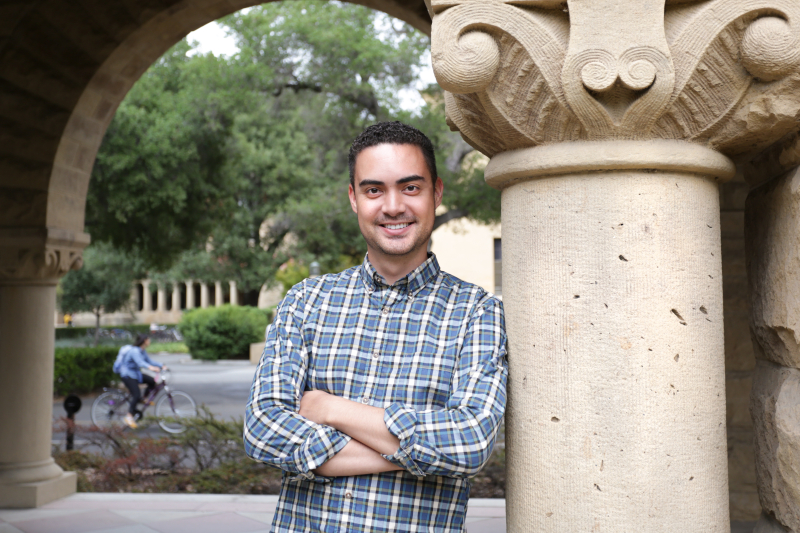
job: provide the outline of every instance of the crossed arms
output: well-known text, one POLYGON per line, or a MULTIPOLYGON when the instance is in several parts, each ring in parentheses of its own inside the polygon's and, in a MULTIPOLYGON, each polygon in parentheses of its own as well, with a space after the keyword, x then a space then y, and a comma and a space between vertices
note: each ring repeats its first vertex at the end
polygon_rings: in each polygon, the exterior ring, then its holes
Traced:
POLYGON ((453 377, 449 398, 442 408, 430 410, 415 409, 412 398, 405 402, 394 402, 385 409, 362 404, 321 391, 306 390, 309 351, 305 345, 302 327, 305 311, 300 290, 292 289, 279 307, 274 323, 268 328, 265 351, 257 371, 246 412, 244 434, 245 451, 254 459, 278 467, 294 476, 311 480, 325 481, 330 477, 368 474, 396 470, 405 470, 416 476, 438 475, 456 477, 466 477, 477 473, 489 457, 504 410, 506 377, 505 357, 506 341, 500 304, 491 298, 481 303, 467 325, 453 377))

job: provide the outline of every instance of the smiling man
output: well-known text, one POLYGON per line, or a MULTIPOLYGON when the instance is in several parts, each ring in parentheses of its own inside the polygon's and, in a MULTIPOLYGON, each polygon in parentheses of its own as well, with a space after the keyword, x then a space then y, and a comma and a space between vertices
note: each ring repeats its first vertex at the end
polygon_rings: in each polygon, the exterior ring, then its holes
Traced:
POLYGON ((506 404, 506 336, 501 302, 483 290, 441 271, 434 255, 427 252, 437 207, 441 204, 443 185, 437 175, 433 145, 420 131, 398 122, 371 125, 354 142, 350 151, 350 199, 369 253, 359 267, 303 281, 292 288, 278 307, 274 323, 267 328, 265 349, 255 376, 245 420, 244 441, 248 455, 285 471, 272 531, 462 532, 469 493, 469 480, 488 460, 506 404))

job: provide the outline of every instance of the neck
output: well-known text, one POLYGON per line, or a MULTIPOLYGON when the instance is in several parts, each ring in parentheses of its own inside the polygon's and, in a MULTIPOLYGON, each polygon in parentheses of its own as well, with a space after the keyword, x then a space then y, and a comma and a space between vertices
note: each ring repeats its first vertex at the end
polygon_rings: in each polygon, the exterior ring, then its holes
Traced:
POLYGON ((427 259, 427 242, 426 245, 415 251, 403 256, 389 255, 385 255, 375 250, 368 248, 368 259, 378 274, 380 274, 388 285, 392 285, 398 280, 402 278, 415 269, 427 259))

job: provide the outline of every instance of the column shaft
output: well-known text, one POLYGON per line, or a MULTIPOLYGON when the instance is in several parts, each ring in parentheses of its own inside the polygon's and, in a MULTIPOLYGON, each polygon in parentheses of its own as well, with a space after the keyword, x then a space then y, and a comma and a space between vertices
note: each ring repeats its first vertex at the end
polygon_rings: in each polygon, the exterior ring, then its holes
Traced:
POLYGON ((507 187, 502 194, 504 299, 509 339, 509 406, 506 417, 507 471, 507 516, 509 532, 638 531, 729 533, 725 417, 725 387, 718 186, 711 180, 674 172, 611 171, 601 174, 587 172, 523 182, 507 187))
POLYGON ((222 285, 220 281, 214 282, 215 292, 214 298, 215 302, 215 306, 218 307, 222 306, 224 302, 224 298, 222 292, 222 285))
POLYGON ((157 311, 162 312, 166 311, 166 291, 163 283, 157 283, 157 311))
POLYGON ((188 280, 185 282, 186 288, 186 310, 193 309, 195 306, 195 301, 194 284, 193 280, 188 280))
POLYGON ((152 294, 150 291, 150 280, 142 280, 143 291, 143 295, 142 312, 149 312, 153 311, 152 294))
POLYGON ((171 297, 172 303, 171 302, 172 311, 176 312, 181 310, 181 303, 179 283, 177 282, 173 282, 173 289, 171 297))
POLYGON ((230 295, 230 305, 238 305, 238 292, 237 285, 236 281, 229 281, 230 295))
POLYGON ((0 358, 3 362, 3 370, 0 374, 0 403, 3 407, 2 437, 0 441, 0 507, 33 507, 74 492, 76 479, 73 473, 64 473, 51 458, 54 333, 52 319, 55 307, 55 283, 0 285, 0 358))
POLYGON ((209 307, 209 295, 208 284, 205 282, 199 282, 200 286, 200 307, 205 308, 209 307))

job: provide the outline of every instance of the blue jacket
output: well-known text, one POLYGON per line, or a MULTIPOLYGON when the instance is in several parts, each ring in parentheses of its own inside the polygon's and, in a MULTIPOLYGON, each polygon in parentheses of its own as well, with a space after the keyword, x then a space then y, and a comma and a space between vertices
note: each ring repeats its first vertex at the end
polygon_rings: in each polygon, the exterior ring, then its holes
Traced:
POLYGON ((122 367, 119 373, 121 377, 135 378, 142 383, 142 374, 139 368, 151 366, 163 367, 163 364, 152 360, 149 356, 146 351, 139 347, 133 346, 127 351, 122 367))

